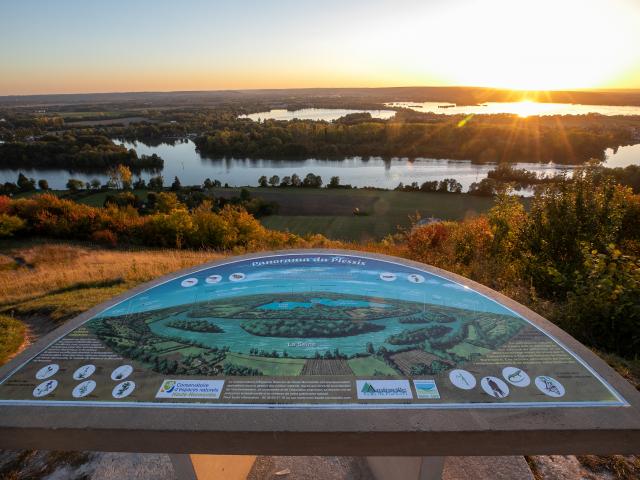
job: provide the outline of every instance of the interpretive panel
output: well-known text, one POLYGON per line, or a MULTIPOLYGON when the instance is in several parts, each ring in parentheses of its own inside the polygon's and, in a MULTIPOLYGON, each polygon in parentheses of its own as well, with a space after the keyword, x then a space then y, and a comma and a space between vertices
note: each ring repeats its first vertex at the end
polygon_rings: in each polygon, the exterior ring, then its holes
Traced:
POLYGON ((368 255, 348 255, 311 251, 304 253, 274 255, 229 261, 166 281, 111 306, 63 336, 11 373, 0 385, 0 403, 19 403, 123 406, 177 405, 204 408, 242 407, 371 408, 493 408, 523 406, 599 406, 626 405, 623 398, 579 358, 530 320, 445 274, 436 274, 401 261, 387 260, 368 255))

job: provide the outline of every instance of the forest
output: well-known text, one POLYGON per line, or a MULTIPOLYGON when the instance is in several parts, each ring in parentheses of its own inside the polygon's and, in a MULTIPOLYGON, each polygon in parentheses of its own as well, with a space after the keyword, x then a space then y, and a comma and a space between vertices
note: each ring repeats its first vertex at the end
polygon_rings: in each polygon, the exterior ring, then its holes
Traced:
POLYGON ((217 325, 213 323, 209 322, 205 320, 175 320, 168 323, 167 326, 178 329, 188 331, 207 333, 221 333, 225 331, 217 325))
POLYGON ((553 162, 561 164, 580 164, 592 159, 603 160, 606 149, 634 143, 634 131, 625 121, 603 120, 596 125, 587 119, 571 117, 539 117, 521 118, 511 115, 449 116, 401 110, 391 119, 384 121, 371 118, 369 114, 360 114, 355 118, 347 116, 334 122, 303 120, 282 121, 268 120, 258 122, 243 120, 224 122, 195 139, 198 150, 203 154, 213 157, 305 158, 309 157, 336 158, 354 156, 409 157, 467 159, 476 162, 512 163, 517 162, 553 162))
POLYGON ((103 172, 118 165, 124 165, 136 172, 143 170, 161 170, 164 165, 163 160, 155 154, 151 156, 138 156, 135 150, 116 145, 111 139, 103 135, 75 135, 68 132, 61 136, 53 135, 45 135, 35 140, 0 143, 0 168, 16 169, 23 168, 53 169, 57 168, 87 172, 103 172))
POLYGON ((302 338, 321 338, 344 337, 383 330, 386 326, 369 322, 354 322, 350 319, 346 320, 341 319, 337 320, 326 319, 305 319, 303 322, 298 319, 255 319, 243 321, 241 325, 243 329, 253 335, 275 337, 302 338))

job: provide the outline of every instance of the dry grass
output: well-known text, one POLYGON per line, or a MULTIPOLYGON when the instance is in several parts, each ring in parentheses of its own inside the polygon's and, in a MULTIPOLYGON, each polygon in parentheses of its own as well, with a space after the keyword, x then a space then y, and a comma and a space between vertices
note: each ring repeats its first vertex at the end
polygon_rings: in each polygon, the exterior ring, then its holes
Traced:
POLYGON ((176 270, 200 264, 223 257, 219 252, 179 250, 112 250, 61 243, 38 243, 24 246, 16 245, 0 248, 0 365, 12 357, 22 345, 28 344, 57 325, 138 284, 176 270), (27 322, 28 328, 20 320, 27 322))
POLYGON ((66 244, 51 243, 0 251, 0 263, 5 267, 0 269, 0 306, 4 307, 47 295, 57 294, 78 289, 102 288, 117 285, 127 288, 136 284, 147 281, 169 272, 196 265, 222 257, 221 253, 206 251, 172 250, 135 250, 129 251, 109 250, 66 244), (27 266, 19 267, 15 261, 16 257, 23 259, 27 266))
POLYGON ((0 315, 0 365, 8 361, 15 352, 19 350, 24 341, 26 330, 25 326, 21 321, 5 315, 0 315))
POLYGON ((602 473, 611 474, 617 480, 637 480, 640 476, 640 457, 634 456, 625 456, 619 455, 607 456, 586 455, 576 457, 582 465, 595 474, 595 478, 599 477, 602 473))

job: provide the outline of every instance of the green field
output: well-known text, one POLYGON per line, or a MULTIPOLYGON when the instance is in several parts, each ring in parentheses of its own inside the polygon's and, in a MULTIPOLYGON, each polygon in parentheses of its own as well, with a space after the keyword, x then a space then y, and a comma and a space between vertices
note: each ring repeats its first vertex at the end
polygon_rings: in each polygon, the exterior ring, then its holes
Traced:
POLYGON ((384 375, 397 376, 398 372, 397 372, 383 361, 371 356, 366 357, 356 358, 348 360, 348 364, 355 376, 363 376, 384 375))
MULTIPOLYGON (((279 214, 260 218, 264 226, 271 229, 286 231, 301 235, 320 233, 331 239, 361 242, 379 239, 411 225, 411 217, 418 215, 422 218, 433 217, 444 220, 459 220, 486 212, 495 203, 492 198, 461 194, 453 194, 343 189, 263 188, 249 187, 252 196, 275 202, 279 205, 279 214), (357 208, 361 215, 353 215, 357 208)), ((80 192, 68 197, 68 191, 54 189, 53 193, 95 207, 102 207, 106 198, 115 191, 80 192)), ((217 197, 230 198, 239 195, 240 188, 218 188, 211 191, 217 197)), ((145 200, 148 190, 135 190, 134 194, 145 200)), ((17 194, 16 197, 27 197, 39 192, 17 194)), ((529 199, 523 199, 525 206, 529 205, 529 199)))
POLYGON ((227 363, 259 370, 266 376, 298 376, 303 368, 305 361, 304 359, 276 358, 268 358, 228 352, 223 363, 227 363))
POLYGON ((350 241, 359 241, 376 240, 382 238, 390 233, 394 233, 397 229, 390 219, 380 219, 376 217, 318 216, 289 216, 275 215, 262 218, 261 223, 269 229, 287 231, 300 235, 320 233, 329 238, 350 241))
MULTIPOLYGON (((262 223, 270 229, 285 230, 298 234, 320 233, 332 239, 355 241, 378 240, 389 234, 396 233, 399 227, 406 228, 411 225, 410 217, 419 214, 422 218, 433 217, 445 220, 459 220, 486 212, 495 203, 491 197, 481 197, 465 194, 451 194, 362 190, 306 189, 250 188, 251 194, 278 203, 280 207, 279 214, 262 218, 262 223), (353 213, 357 207, 362 215, 357 216, 353 213)), ((222 189, 218 194, 226 197, 230 191, 238 192, 234 189, 222 189)))

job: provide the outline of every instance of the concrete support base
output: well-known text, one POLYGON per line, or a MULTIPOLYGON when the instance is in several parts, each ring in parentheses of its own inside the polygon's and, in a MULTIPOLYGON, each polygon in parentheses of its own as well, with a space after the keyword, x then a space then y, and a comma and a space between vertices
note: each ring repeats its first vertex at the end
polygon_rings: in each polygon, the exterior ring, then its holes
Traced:
POLYGON ((251 470, 256 458, 255 456, 233 455, 222 455, 172 454, 170 456, 174 469, 177 480, 245 480, 251 470))
POLYGON ((376 480, 391 480, 400 478, 410 480, 441 480, 444 467, 445 457, 367 457, 367 462, 372 473, 376 480))
POLYGON ((306 480, 321 478, 332 480, 344 480, 348 478, 373 478, 377 480, 399 479, 416 480, 466 480, 472 478, 476 480, 535 480, 524 458, 519 456, 501 457, 309 457, 262 457, 235 455, 170 455, 176 480, 261 480, 279 477, 306 480))
POLYGON ((172 463, 177 480, 197 480, 195 469, 189 454, 169 454, 172 463))

